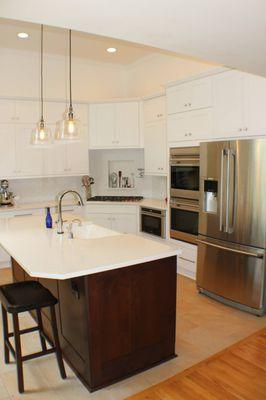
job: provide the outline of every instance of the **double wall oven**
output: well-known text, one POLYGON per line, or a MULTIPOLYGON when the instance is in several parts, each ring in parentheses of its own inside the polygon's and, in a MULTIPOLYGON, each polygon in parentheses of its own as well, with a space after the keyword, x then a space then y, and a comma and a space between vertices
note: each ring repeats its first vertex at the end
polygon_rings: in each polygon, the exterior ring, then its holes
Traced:
POLYGON ((199 204, 199 183, 200 179, 199 164, 199 147, 186 147, 184 148, 171 148, 170 151, 170 205, 170 237, 192 243, 196 243, 198 232, 199 204))

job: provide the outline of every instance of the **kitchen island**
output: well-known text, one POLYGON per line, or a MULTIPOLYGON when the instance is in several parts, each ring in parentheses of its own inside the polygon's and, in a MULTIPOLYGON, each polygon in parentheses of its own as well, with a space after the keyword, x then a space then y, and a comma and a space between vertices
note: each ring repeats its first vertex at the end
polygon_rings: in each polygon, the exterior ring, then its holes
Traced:
MULTIPOLYGON (((176 260, 178 251, 166 245, 136 235, 120 234, 87 222, 79 229, 74 230, 74 239, 69 239, 67 234, 58 235, 55 229, 48 230, 43 227, 43 218, 37 217, 19 217, 0 220, 0 245, 12 256, 13 281, 19 281, 33 279, 38 280, 58 298, 57 315, 62 349, 64 358, 89 390, 93 391, 160 363, 175 357, 176 284, 176 260)), ((52 337, 50 329, 50 317, 48 309, 43 309, 44 328, 47 334, 52 337)))

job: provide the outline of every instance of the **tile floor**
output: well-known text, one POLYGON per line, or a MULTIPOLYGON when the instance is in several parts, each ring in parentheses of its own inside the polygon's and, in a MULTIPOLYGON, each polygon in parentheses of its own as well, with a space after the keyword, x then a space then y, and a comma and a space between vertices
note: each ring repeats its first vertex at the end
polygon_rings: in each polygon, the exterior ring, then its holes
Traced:
MULTIPOLYGON (((53 355, 30 361, 24 364, 25 387, 26 393, 20 396, 17 391, 15 364, 5 365, 3 359, 2 331, 1 326, 0 363, 0 400, 14 400, 18 399, 31 400, 89 400, 121 400, 166 379, 192 365, 245 337, 259 329, 266 326, 266 316, 260 318, 228 307, 197 293, 195 286, 195 282, 178 275, 177 329, 176 350, 178 357, 168 362, 109 387, 90 394, 79 381, 68 367, 66 368, 68 377, 66 381, 60 379, 55 359, 53 355)), ((39 339, 36 333, 23 335, 23 351, 28 352, 39 350, 39 339)), ((10 270, 0 270, 0 285, 11 280, 10 270)), ((21 327, 27 327, 32 325, 32 318, 26 314, 21 316, 21 327)))

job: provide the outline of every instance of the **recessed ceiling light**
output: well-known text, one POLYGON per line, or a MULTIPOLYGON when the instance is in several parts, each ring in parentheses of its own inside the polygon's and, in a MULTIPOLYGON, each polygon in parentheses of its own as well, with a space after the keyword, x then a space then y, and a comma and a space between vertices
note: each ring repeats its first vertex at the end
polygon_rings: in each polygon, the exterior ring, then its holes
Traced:
POLYGON ((23 39, 27 39, 29 36, 29 34, 25 32, 21 32, 17 34, 18 38, 23 39))
POLYGON ((114 53, 118 50, 117 49, 113 47, 110 47, 105 50, 110 53, 114 53))

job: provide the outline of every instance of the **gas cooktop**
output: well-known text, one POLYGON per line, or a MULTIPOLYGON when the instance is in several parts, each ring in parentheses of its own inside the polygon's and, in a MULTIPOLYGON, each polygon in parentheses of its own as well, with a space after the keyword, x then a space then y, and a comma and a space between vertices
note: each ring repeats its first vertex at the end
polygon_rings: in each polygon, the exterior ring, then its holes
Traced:
POLYGON ((94 196, 87 200, 88 201, 103 201, 110 202, 108 201, 119 202, 137 202, 143 199, 143 196, 94 196))

